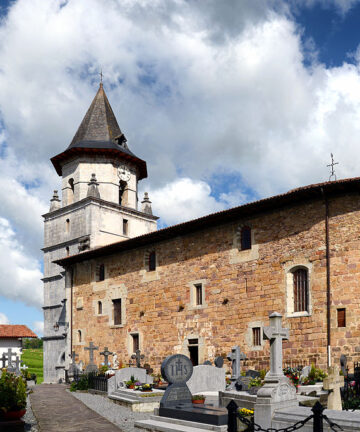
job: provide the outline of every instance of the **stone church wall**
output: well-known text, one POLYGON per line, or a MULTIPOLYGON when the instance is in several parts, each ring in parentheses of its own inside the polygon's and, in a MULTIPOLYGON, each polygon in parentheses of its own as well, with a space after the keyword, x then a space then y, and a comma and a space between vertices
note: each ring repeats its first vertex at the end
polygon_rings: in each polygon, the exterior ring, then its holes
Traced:
MULTIPOLYGON (((284 343, 284 362, 313 363, 326 367, 326 280, 325 203, 319 200, 299 204, 246 218, 230 223, 179 236, 144 247, 76 264, 74 271, 73 306, 73 348, 79 355, 79 359, 87 364, 89 354, 83 350, 91 340, 102 349, 106 346, 112 351, 116 351, 120 360, 127 363, 132 352, 132 334, 139 334, 140 348, 145 355, 145 361, 157 370, 165 356, 174 353, 188 354, 189 339, 198 339, 199 363, 230 351, 232 346, 238 344, 248 357, 247 366, 267 368, 269 359, 269 343, 262 340, 260 346, 254 346, 252 328, 268 325, 268 314, 276 310, 284 315, 283 325, 290 328, 290 340, 284 343), (287 273, 297 265, 305 268, 309 271, 310 313, 294 313, 291 309, 291 287, 287 273), (244 224, 252 228, 252 250, 239 251, 239 231, 244 224), (112 300, 122 298, 122 325, 114 325, 112 300), (194 285, 202 283, 204 291, 204 305, 194 305, 194 285), (146 258, 151 250, 156 250, 157 269, 151 272, 146 269, 146 258), (105 264, 105 281, 96 282, 97 271, 99 264, 105 264), (103 309, 98 314, 99 300, 103 309), (79 343, 79 329, 82 339, 79 343)), ((332 300, 331 305, 331 331, 332 359, 337 362, 341 353, 346 354, 350 362, 360 360, 360 313, 358 300, 360 292, 360 200, 358 195, 352 194, 330 199, 330 235, 332 300), (337 328, 337 308, 346 308, 346 327, 337 328)), ((100 350, 95 352, 96 363, 101 364, 100 350)))

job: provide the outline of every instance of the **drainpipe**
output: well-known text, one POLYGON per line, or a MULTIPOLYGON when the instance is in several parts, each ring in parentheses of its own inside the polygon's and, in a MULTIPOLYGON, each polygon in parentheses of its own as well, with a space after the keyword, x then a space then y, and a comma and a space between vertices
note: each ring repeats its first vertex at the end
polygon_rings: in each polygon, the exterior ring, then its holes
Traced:
POLYGON ((70 273, 70 288, 71 292, 70 301, 70 354, 72 357, 73 347, 73 269, 72 267, 68 270, 70 273))
POLYGON ((327 315, 327 364, 329 368, 331 365, 331 292, 330 269, 330 251, 329 242, 330 244, 329 235, 329 204, 328 199, 325 194, 323 188, 320 189, 324 198, 325 206, 325 232, 326 254, 326 293, 327 315))

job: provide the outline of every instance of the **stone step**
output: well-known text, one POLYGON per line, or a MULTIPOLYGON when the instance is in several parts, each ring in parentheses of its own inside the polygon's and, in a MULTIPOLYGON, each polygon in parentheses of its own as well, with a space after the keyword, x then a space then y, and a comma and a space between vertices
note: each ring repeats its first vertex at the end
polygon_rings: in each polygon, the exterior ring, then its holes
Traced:
POLYGON ((227 432, 227 425, 221 426, 216 426, 212 425, 169 418, 165 417, 155 416, 151 416, 149 420, 139 421, 135 422, 135 428, 149 431, 168 432, 174 431, 181 432, 203 432, 207 431, 218 432, 227 432))
POLYGON ((141 402, 139 399, 139 398, 132 396, 120 394, 118 394, 115 392, 108 396, 111 399, 117 400, 130 403, 134 403, 141 402))

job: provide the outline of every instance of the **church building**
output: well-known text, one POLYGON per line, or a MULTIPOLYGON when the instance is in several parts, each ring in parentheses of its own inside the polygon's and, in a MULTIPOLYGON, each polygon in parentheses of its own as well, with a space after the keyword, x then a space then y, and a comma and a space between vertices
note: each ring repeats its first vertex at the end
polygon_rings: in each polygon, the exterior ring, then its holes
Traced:
POLYGON ((188 355, 195 365, 227 354, 235 344, 246 354, 248 366, 259 368, 269 368, 269 343, 263 339, 263 327, 268 325, 268 315, 275 311, 283 314, 283 326, 290 328, 290 340, 284 343, 284 363, 315 364, 322 367, 339 360, 340 354, 346 354, 350 362, 359 360, 360 352, 359 296, 360 292, 360 177, 311 185, 160 230, 156 229, 156 217, 152 215, 151 204, 146 194, 138 210, 137 182, 146 176, 146 163, 131 152, 114 116, 101 84, 99 90, 68 149, 51 159, 62 180, 62 202, 55 191, 49 211, 45 216, 45 258, 44 279, 45 301, 44 376, 48 383, 63 377, 70 360, 70 352, 75 351, 83 363, 89 363, 86 347, 92 342, 101 349, 94 352, 96 364, 102 363, 100 352, 106 345, 125 365, 138 347, 145 356, 145 362, 157 371, 166 355, 177 353, 188 355))

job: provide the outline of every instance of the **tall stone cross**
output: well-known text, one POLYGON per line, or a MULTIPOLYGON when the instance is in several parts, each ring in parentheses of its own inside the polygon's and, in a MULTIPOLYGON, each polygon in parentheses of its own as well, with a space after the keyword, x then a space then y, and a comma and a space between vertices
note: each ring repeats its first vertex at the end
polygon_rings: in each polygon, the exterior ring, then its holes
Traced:
POLYGON ((136 367, 139 368, 141 367, 141 360, 145 358, 146 357, 142 354, 141 353, 140 349, 137 349, 135 354, 132 355, 131 358, 136 360, 136 367))
POLYGON ((94 365, 94 351, 99 349, 99 347, 94 346, 93 342, 90 342, 89 347, 85 347, 84 349, 89 351, 90 361, 89 365, 94 365))
POLYGON ((9 347, 7 355, 8 365, 9 368, 13 367, 13 362, 12 358, 13 356, 16 357, 16 352, 12 352, 12 349, 10 348, 9 347))
POLYGON ((289 340, 289 329, 285 328, 282 328, 282 315, 274 311, 269 317, 270 321, 270 327, 264 327, 263 331, 264 339, 268 339, 270 342, 270 371, 266 376, 273 377, 280 377, 284 376, 283 374, 282 355, 282 340, 289 340))
POLYGON ((246 359, 246 355, 240 351, 240 347, 239 346, 235 346, 234 348, 233 346, 231 353, 228 354, 227 359, 231 361, 232 363, 232 373, 231 380, 236 380, 240 377, 241 369, 241 360, 245 360, 246 359))
POLYGON ((100 355, 104 356, 104 363, 106 366, 110 366, 109 365, 108 357, 111 355, 113 355, 113 353, 108 350, 108 347, 105 347, 103 352, 100 352, 100 355))
POLYGON ((344 386, 344 376, 340 376, 339 372, 339 368, 337 366, 329 367, 328 373, 328 377, 323 380, 323 388, 330 391, 329 392, 327 406, 328 409, 338 410, 342 410, 342 404, 341 397, 340 388, 344 386))
POLYGON ((14 365, 15 374, 18 375, 22 374, 21 373, 20 369, 21 361, 19 357, 20 356, 16 356, 15 362, 13 363, 14 365))

